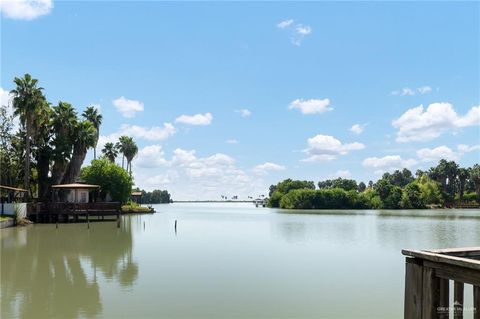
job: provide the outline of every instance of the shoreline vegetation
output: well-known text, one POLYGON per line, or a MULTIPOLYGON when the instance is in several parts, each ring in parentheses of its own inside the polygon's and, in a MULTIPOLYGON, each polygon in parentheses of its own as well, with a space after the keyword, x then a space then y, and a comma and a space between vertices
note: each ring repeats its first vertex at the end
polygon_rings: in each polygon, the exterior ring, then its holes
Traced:
MULTIPOLYGON (((60 100, 56 105, 48 101, 43 88, 39 86, 39 81, 26 73, 24 77, 14 77, 15 88, 10 91, 13 114, 9 113, 5 105, 0 105, 0 180, 2 185, 18 188, 23 187, 27 192, 23 198, 24 202, 49 202, 52 185, 84 182, 100 186, 100 191, 92 196, 97 201, 112 201, 128 204, 131 198, 134 181, 132 171, 132 161, 138 153, 138 146, 131 136, 120 136, 116 143, 110 142, 106 143, 101 151, 101 155, 97 157, 97 147, 100 129, 103 119, 97 107, 89 106, 80 115, 72 104, 60 100), (87 152, 93 148, 93 159, 88 165, 84 165, 87 152), (121 165, 115 161, 121 155, 121 165), (19 123, 18 128, 14 125, 16 119, 19 123)), ((171 202, 170 193, 162 190, 155 190, 150 193, 142 191, 145 204, 171 202)), ((129 211, 144 211, 130 203, 127 207, 129 211)), ((0 195, 3 202, 9 198, 3 191, 0 195)))
POLYGON ((358 183, 352 179, 337 178, 318 182, 317 187, 313 181, 287 179, 275 185, 270 185, 268 207, 290 209, 415 209, 438 208, 478 208, 480 204, 480 165, 476 164, 469 168, 462 168, 455 162, 441 159, 436 167, 431 167, 428 171, 417 170, 414 177, 411 171, 405 168, 401 170, 396 170, 392 173, 385 173, 377 182, 369 181, 368 185, 362 182, 358 183))

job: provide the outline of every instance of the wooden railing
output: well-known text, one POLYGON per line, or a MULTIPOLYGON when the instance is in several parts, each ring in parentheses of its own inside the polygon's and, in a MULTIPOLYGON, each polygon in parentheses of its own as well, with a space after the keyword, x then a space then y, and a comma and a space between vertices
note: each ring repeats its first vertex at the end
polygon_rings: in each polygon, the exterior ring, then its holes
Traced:
POLYGON ((402 250, 402 254, 406 256, 405 298, 404 319, 419 319, 448 318, 452 309, 454 319, 463 318, 464 312, 464 284, 473 285, 473 305, 469 312, 473 313, 473 319, 480 319, 480 247, 452 249, 421 251, 413 250, 402 250), (453 303, 450 305, 450 280, 454 281, 453 303))
POLYGON ((32 209, 32 213, 40 213, 57 214, 68 213, 73 214, 77 212, 84 212, 88 211, 93 213, 94 212, 116 213, 121 211, 121 206, 119 202, 104 202, 82 203, 58 202, 50 202, 46 203, 37 203, 35 208, 32 209))

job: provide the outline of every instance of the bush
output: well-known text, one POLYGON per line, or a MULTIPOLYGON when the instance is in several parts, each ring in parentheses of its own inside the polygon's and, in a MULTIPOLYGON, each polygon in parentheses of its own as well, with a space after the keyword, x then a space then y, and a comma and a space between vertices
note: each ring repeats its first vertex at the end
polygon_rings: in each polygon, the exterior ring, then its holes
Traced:
POLYGON ((463 201, 466 202, 475 202, 477 198, 476 194, 475 192, 471 192, 469 193, 465 193, 463 197, 463 201))
POLYGON ((423 208, 425 207, 425 203, 423 202, 422 195, 419 185, 415 182, 412 182, 405 186, 402 196, 401 202, 400 205, 401 207, 406 209, 417 208, 423 208))
POLYGON ((113 201, 117 201, 125 204, 130 198, 133 182, 131 176, 122 168, 106 159, 99 159, 92 161, 90 166, 84 167, 81 172, 81 177, 86 183, 100 185, 101 188, 99 197, 104 201, 109 193, 113 201))
POLYGON ((354 190, 348 191, 338 188, 334 188, 332 189, 322 189, 318 190, 304 189, 291 190, 285 195, 281 197, 279 207, 289 209, 354 209, 371 208, 369 198, 363 194, 361 195, 354 190))

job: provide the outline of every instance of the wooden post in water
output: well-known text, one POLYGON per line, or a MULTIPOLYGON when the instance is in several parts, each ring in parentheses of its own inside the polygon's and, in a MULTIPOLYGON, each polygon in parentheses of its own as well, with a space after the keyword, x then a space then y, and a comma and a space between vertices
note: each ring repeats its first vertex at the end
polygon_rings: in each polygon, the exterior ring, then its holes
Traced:
POLYGON ((175 230, 175 234, 177 234, 177 220, 175 220, 174 228, 175 230))

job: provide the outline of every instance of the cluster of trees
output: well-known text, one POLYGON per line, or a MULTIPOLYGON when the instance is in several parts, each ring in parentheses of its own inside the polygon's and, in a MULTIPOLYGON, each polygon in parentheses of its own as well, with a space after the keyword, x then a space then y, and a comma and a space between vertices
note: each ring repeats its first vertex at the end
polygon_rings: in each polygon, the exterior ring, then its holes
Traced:
POLYGON ((131 175, 123 168, 105 158, 96 159, 92 160, 91 165, 82 168, 81 175, 82 180, 89 184, 100 185, 99 198, 103 201, 107 200, 107 196, 110 196, 111 200, 125 203, 129 200, 131 194, 133 182, 131 175))
MULTIPOLYGON (((99 137, 99 130, 102 123, 102 116, 95 107, 91 106, 86 108, 84 112, 79 115, 74 107, 68 103, 61 100, 56 106, 48 102, 37 79, 32 78, 28 73, 22 77, 14 79, 15 89, 11 90, 13 114, 9 114, 6 106, 2 105, 0 109, 0 179, 5 186, 22 187, 29 191, 28 197, 32 194, 40 200, 48 199, 50 185, 72 183, 79 179, 83 163, 89 149, 93 148, 96 160, 96 147, 99 137), (14 132, 14 118, 19 118, 18 132, 14 132)), ((129 166, 131 176, 131 164, 133 157, 138 153, 138 148, 132 138, 123 136, 116 145, 117 152, 115 156, 104 150, 104 155, 113 162, 120 151, 127 160, 127 170, 129 166)))
POLYGON ((102 150, 103 155, 109 160, 114 163, 117 156, 121 153, 122 155, 122 168, 124 168, 125 160, 126 158, 127 162, 126 169, 132 175, 132 168, 131 164, 133 159, 138 153, 138 147, 132 138, 127 136, 121 136, 118 142, 114 144, 115 143, 109 142, 105 143, 104 147, 102 150))
POLYGON ((144 204, 154 204, 167 203, 171 203, 172 201, 171 196, 167 190, 153 190, 152 192, 148 192, 144 190, 137 189, 133 191, 141 192, 142 194, 141 203, 144 204))
POLYGON ((427 171, 418 170, 414 176, 409 169, 397 170, 392 173, 386 173, 375 183, 369 181, 368 185, 362 182, 358 183, 354 180, 339 178, 331 180, 319 181, 317 190, 314 182, 288 179, 270 187, 269 200, 269 206, 292 209, 377 209, 381 208, 396 209, 424 208, 430 205, 454 206, 461 203, 475 202, 480 203, 480 165, 476 164, 470 168, 460 168, 455 162, 442 159, 437 166, 431 168, 427 171))

